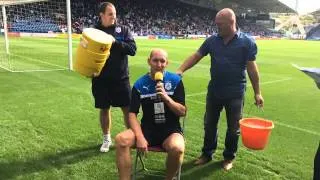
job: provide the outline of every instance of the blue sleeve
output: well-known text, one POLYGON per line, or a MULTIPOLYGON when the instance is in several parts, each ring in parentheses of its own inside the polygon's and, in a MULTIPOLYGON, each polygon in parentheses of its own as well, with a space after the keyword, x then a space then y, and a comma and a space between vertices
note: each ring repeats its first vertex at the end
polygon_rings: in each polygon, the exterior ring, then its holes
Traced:
POLYGON ((211 39, 211 37, 206 39, 198 50, 198 54, 199 52, 202 56, 206 56, 209 52, 209 39, 211 39))
POLYGON ((249 38, 248 49, 248 55, 247 59, 248 61, 252 61, 256 60, 257 50, 257 46, 254 39, 253 38, 249 38))

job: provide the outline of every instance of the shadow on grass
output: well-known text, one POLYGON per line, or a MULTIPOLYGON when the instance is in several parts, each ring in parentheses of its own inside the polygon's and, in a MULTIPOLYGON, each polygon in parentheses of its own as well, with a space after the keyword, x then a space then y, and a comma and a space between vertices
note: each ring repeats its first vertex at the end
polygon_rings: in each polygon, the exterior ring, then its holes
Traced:
POLYGON ((37 158, 38 159, 30 159, 22 160, 7 162, 0 162, 0 179, 11 179, 19 176, 36 172, 53 168, 61 168, 66 165, 76 163, 78 162, 94 156, 103 155, 96 149, 99 149, 99 146, 90 146, 92 147, 87 147, 68 150, 60 153, 52 154, 37 158))
MULTIPOLYGON (((181 179, 190 179, 190 180, 206 178, 213 174, 216 171, 222 170, 222 165, 223 161, 219 161, 212 161, 204 165, 199 166, 195 166, 193 161, 184 162, 182 167, 181 174, 181 179)), ((165 175, 165 171, 151 170, 147 171, 143 171, 141 172, 137 175, 137 179, 146 180, 152 179, 155 180, 159 180, 164 179, 165 175)))
POLYGON ((204 165, 196 166, 194 165, 194 161, 189 161, 184 163, 182 167, 182 172, 181 179, 200 179, 205 178, 209 176, 215 172, 215 171, 222 170, 222 165, 223 161, 216 161, 214 160, 204 165))

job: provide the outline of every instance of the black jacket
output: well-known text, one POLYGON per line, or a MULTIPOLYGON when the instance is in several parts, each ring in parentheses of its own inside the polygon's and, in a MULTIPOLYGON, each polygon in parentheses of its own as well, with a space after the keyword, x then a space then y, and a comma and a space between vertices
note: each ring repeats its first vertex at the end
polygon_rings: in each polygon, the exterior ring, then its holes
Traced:
POLYGON ((119 25, 114 25, 107 27, 105 27, 100 24, 94 27, 98 29, 99 29, 113 36, 116 40, 112 45, 110 52, 110 55, 103 68, 100 74, 97 78, 101 78, 112 81, 117 81, 127 79, 129 78, 128 61, 128 55, 133 56, 136 54, 136 48, 137 50, 136 44, 132 35, 128 27, 119 25))

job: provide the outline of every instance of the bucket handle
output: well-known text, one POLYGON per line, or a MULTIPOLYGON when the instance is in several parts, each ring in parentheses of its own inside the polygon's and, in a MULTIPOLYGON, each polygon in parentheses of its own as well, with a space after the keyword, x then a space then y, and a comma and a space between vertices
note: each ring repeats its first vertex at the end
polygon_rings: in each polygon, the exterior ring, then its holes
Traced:
POLYGON ((254 106, 256 106, 259 111, 260 109, 263 113, 264 111, 263 107, 260 106, 255 104, 256 103, 252 103, 249 107, 249 109, 246 114, 247 116, 250 115, 251 112, 254 106))
MULTIPOLYGON (((247 110, 248 114, 247 112, 246 115, 247 117, 251 115, 250 114, 254 106, 256 106, 258 110, 262 111, 264 113, 265 112, 263 108, 263 107, 260 106, 255 104, 256 103, 252 103, 250 106, 248 112, 247 110)), ((267 121, 263 121, 265 122, 264 125, 267 126, 268 125, 267 121)))

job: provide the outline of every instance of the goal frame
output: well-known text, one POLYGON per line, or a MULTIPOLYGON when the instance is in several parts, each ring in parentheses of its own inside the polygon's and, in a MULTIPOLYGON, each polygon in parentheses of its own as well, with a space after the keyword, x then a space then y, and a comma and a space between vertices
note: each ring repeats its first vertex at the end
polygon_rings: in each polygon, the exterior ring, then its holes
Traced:
MULTIPOLYGON (((3 19, 4 33, 5 41, 5 45, 6 53, 9 54, 10 54, 9 42, 8 35, 7 17, 6 12, 6 6, 16 5, 23 4, 39 2, 50 1, 50 0, 14 0, 15 1, 9 0, 3 0, 5 1, 0 1, 0 3, 3 19)), ((68 49, 68 58, 69 70, 73 70, 72 53, 72 37, 71 18, 71 0, 65 0, 66 2, 67 21, 68 49)), ((51 0, 52 1, 54 1, 55 0, 51 0)))

